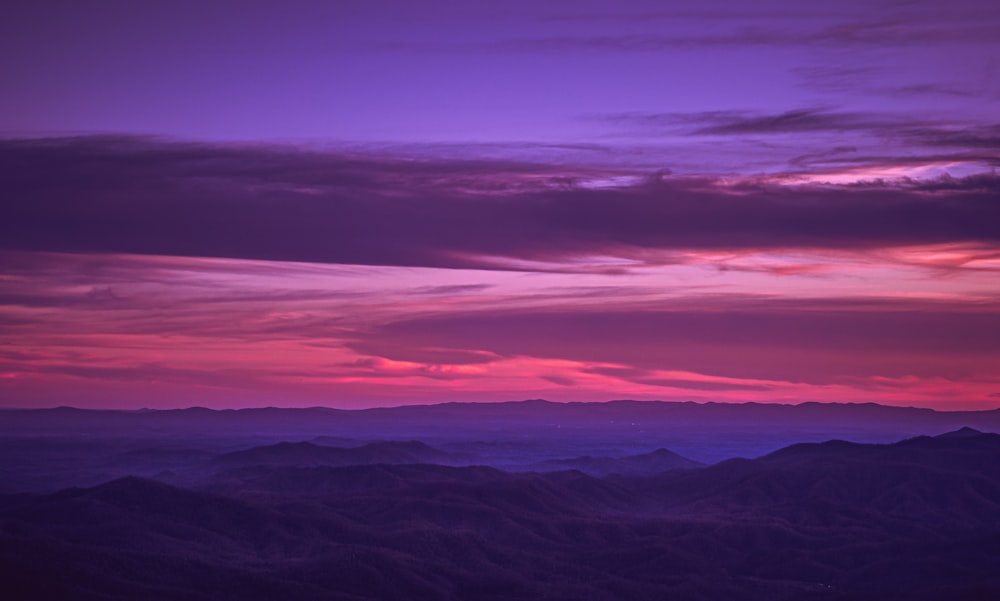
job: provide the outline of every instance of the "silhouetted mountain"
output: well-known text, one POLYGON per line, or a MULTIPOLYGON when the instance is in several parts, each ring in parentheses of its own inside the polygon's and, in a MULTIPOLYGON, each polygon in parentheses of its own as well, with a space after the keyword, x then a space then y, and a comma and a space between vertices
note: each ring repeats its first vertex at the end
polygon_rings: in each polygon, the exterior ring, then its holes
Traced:
POLYGON ((984 433, 967 426, 964 426, 957 430, 940 434, 935 438, 967 438, 978 437, 984 433))
POLYGON ((983 433, 967 428, 933 437, 919 436, 889 444, 880 445, 852 443, 843 441, 830 441, 823 443, 805 443, 793 445, 762 457, 760 463, 789 463, 803 461, 815 461, 824 457, 865 462, 870 464, 902 466, 907 465, 916 465, 948 472, 956 471, 978 473, 992 477, 1000 477, 1000 463, 983 460, 1000 454, 1000 434, 983 433))
POLYGON ((148 440, 153 447, 163 440, 194 442, 211 440, 233 449, 329 437, 367 441, 417 439, 438 448, 456 450, 460 443, 518 441, 526 451, 520 456, 505 457, 510 464, 582 456, 624 456, 662 447, 706 464, 737 456, 755 457, 796 442, 817 441, 840 438, 862 442, 889 442, 921 434, 938 434, 964 426, 995 432, 1000 431, 1000 410, 949 412, 871 404, 804 403, 799 405, 629 401, 598 403, 555 403, 537 400, 505 403, 457 403, 358 410, 341 410, 325 408, 289 409, 268 408, 215 411, 199 407, 181 410, 99 411, 66 408, 43 410, 6 410, 0 413, 0 438, 63 438, 73 440, 130 438, 148 440))
MULTIPOLYGON (((537 599, 656 600, 672 598, 697 600, 1000 599, 1000 436, 960 430, 958 434, 911 438, 891 444, 862 444, 838 441, 794 445, 756 459, 734 459, 708 467, 598 478, 575 471, 513 474, 493 468, 412 464, 312 465, 328 450, 310 444, 249 448, 254 463, 223 469, 196 490, 138 478, 118 479, 99 486, 45 494, 0 496, 0 562, 6 598, 69 600, 179 599, 316 600, 446 599, 463 600, 537 599), (287 464, 299 458, 309 465, 287 464)), ((405 444, 379 448, 427 452, 423 445, 405 444)))
POLYGON ((357 447, 336 447, 319 445, 308 442, 284 442, 225 454, 214 458, 211 463, 219 467, 275 466, 282 465, 302 467, 317 466, 339 466, 373 464, 414 464, 418 463, 439 464, 467 463, 468 457, 444 452, 417 441, 406 442, 376 442, 357 447))
POLYGON ((796 444, 755 460, 733 459, 704 469, 665 475, 657 479, 638 481, 639 489, 660 499, 669 508, 695 514, 745 512, 770 515, 797 522, 825 526, 853 527, 860 523, 878 523, 880 528, 899 528, 901 532, 990 529, 1000 529, 1000 434, 979 434, 958 436, 918 437, 886 445, 859 444, 842 441, 796 444))
POLYGON ((612 474, 651 474, 676 469, 686 469, 705 466, 704 464, 686 458, 663 448, 648 453, 617 458, 613 457, 597 457, 587 456, 565 459, 549 460, 532 464, 527 468, 536 471, 578 470, 584 473, 595 476, 604 476, 612 474))
POLYGON ((185 440, 181 441, 156 439, 112 438, 81 436, 77 437, 46 437, 34 438, 22 437, 0 438, 0 488, 6 488, 11 492, 25 491, 50 492, 64 488, 93 486, 120 477, 131 475, 153 477, 164 472, 189 470, 218 454, 218 449, 226 447, 215 442, 185 440))

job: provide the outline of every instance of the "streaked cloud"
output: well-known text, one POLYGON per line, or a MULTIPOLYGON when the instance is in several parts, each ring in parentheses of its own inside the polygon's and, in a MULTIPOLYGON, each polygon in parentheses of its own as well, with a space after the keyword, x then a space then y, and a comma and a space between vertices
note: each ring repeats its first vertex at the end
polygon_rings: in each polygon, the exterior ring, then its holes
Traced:
MULTIPOLYGON (((655 251, 686 249, 868 248, 900 245, 997 242, 1000 208, 994 200, 1000 181, 993 175, 851 186, 801 185, 790 187, 751 177, 735 179, 650 176, 616 186, 594 188, 567 184, 566 178, 589 176, 552 165, 346 156, 337 153, 299 152, 283 147, 248 147, 162 142, 128 137, 3 142, 1 186, 12 200, 0 207, 0 246, 14 250, 195 256, 347 264, 531 270, 531 262, 550 262, 573 270, 576 259, 598 255, 631 259, 655 251)), ((803 116, 815 128, 827 117, 810 113, 803 116)), ((763 127, 766 123, 741 121, 724 127, 763 127)))

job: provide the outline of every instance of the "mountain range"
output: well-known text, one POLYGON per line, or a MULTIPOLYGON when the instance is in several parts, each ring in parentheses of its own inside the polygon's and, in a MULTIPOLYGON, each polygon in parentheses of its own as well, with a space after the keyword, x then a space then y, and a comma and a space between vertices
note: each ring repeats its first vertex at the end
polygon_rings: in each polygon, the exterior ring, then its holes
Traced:
MULTIPOLYGON (((228 449, 219 440, 195 450, 176 447, 123 450, 113 441, 99 447, 108 473, 129 468, 112 464, 120 459, 174 466, 153 475, 114 477, 96 485, 41 492, 15 491, 0 495, 0 565, 9 599, 276 599, 304 600, 457 599, 593 599, 597 600, 712 599, 838 600, 843 599, 1000 599, 1000 436, 966 427, 887 443, 835 441, 795 443, 753 458, 729 458, 707 466, 664 449, 627 456, 588 455, 536 460, 504 467, 511 436, 497 439, 500 459, 481 454, 444 450, 416 440, 370 442, 348 447, 299 441, 228 449)), ((74 446, 49 451, 50 460, 66 459, 74 446)), ((469 449, 493 449, 483 440, 469 449)))

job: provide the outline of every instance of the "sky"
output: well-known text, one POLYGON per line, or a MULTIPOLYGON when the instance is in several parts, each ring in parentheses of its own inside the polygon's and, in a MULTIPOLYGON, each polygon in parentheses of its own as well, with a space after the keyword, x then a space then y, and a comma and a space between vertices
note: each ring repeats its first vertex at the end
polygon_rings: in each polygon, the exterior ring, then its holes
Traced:
POLYGON ((1000 408, 1000 26, 1000 7, 982 0, 809 3, 783 0, 616 1, 264 0, 173 2, 12 0, 0 11, 0 407, 139 408, 281 406, 367 407, 457 401, 656 399, 707 402, 870 402, 956 410, 1000 408))

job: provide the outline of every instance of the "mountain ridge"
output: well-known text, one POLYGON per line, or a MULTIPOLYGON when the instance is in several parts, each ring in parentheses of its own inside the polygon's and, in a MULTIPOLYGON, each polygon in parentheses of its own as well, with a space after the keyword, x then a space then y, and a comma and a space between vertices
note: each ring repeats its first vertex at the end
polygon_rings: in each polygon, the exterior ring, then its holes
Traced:
POLYGON ((46 494, 0 495, 0 570, 13 575, 6 583, 20 597, 59 601, 147 599, 163 601, 238 597, 250 601, 279 598, 291 601, 412 599, 416 600, 497 601, 519 598, 650 601, 671 598, 711 601, 734 598, 752 601, 833 601, 892 598, 919 600, 997 598, 1000 586, 1000 436, 957 430, 962 436, 916 437, 882 445, 834 441, 791 446, 755 459, 731 459, 711 466, 650 474, 594 477, 575 470, 518 474, 484 466, 396 465, 311 466, 265 465, 221 472, 192 488, 134 476, 46 494), (35 565, 61 567, 40 572, 35 565))
POLYGON ((963 409, 947 410, 906 405, 893 405, 871 402, 832 401, 828 402, 808 401, 794 403, 749 401, 743 402, 644 400, 626 399, 613 399, 602 401, 552 401, 545 399, 517 400, 489 402, 450 401, 435 403, 427 403, 358 408, 345 408, 325 406, 282 407, 272 406, 232 408, 214 408, 196 405, 187 407, 159 409, 155 408, 127 409, 78 407, 70 405, 37 408, 21 407, 10 407, 0 408, 0 412, 70 412, 108 412, 137 414, 191 412, 244 413, 258 413, 292 411, 340 413, 345 412, 358 412, 408 410, 427 408, 462 408, 507 406, 512 407, 582 407, 637 405, 683 407, 767 407, 800 408, 874 408, 947 414, 964 413, 1000 413, 1000 407, 989 409, 963 409))

